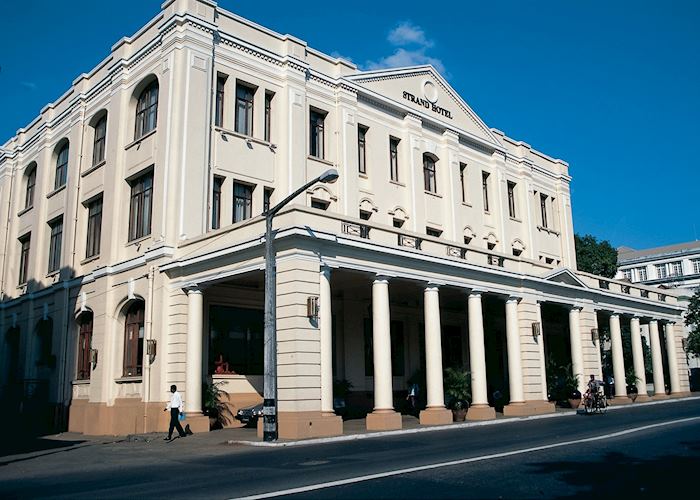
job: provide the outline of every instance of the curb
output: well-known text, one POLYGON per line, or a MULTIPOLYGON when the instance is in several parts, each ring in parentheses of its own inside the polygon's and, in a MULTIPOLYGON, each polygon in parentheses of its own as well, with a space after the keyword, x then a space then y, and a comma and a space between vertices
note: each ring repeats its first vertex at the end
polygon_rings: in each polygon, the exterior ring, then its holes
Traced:
MULTIPOLYGON (((320 444, 324 444, 403 435, 412 434, 470 428, 536 420, 574 416, 579 414, 577 410, 523 417, 509 417, 493 420, 475 422, 455 423, 451 424, 417 428, 347 435, 323 438, 317 438, 280 442, 249 441, 243 440, 229 440, 224 444, 268 448, 291 447, 320 444)), ((648 406, 668 404, 685 401, 700 400, 700 395, 682 398, 661 400, 629 405, 608 406, 607 411, 615 411, 624 409, 641 408, 648 406)))

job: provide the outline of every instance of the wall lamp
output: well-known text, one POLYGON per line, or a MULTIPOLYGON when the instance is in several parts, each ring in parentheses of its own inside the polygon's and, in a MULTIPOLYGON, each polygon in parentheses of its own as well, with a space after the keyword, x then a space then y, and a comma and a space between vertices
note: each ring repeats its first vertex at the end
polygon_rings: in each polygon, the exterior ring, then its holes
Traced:
POLYGON ((147 353, 149 359, 149 363, 152 364, 154 361, 156 357, 157 347, 157 341, 154 339, 149 339, 145 342, 147 342, 146 349, 146 355, 147 353))
POLYGON ((534 322, 531 324, 532 330, 532 334, 534 338, 536 338, 541 335, 541 326, 540 322, 534 322))
POLYGON ((600 337, 599 334, 599 330, 596 328, 592 328, 591 331, 591 336, 592 342, 594 342, 598 341, 600 337))
POLYGON ((311 319, 316 319, 319 315, 319 296, 308 296, 307 299, 307 317, 311 319))
POLYGON ((90 349, 90 362, 92 365, 92 369, 94 370, 97 364, 98 360, 98 350, 96 349, 90 349))

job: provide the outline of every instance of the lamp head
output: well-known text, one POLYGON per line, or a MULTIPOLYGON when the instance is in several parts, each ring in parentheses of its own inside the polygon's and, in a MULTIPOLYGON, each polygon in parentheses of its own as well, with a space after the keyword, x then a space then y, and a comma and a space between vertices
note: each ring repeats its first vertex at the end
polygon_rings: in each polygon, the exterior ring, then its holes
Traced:
POLYGON ((339 175, 338 171, 335 169, 329 169, 322 173, 319 178, 319 181, 323 183, 333 183, 338 179, 339 175))

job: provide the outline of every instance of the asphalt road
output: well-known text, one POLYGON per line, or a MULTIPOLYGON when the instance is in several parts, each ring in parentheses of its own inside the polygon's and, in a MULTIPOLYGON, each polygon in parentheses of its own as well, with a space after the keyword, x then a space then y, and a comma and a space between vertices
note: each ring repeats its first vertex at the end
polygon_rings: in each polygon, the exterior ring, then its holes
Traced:
POLYGON ((597 416, 573 415, 479 427, 286 448, 255 448, 225 445, 197 446, 196 437, 170 443, 114 442, 62 449, 31 458, 0 460, 0 498, 60 497, 65 498, 231 498, 289 492, 296 498, 551 498, 588 497, 649 498, 691 496, 700 470, 700 399, 622 409, 597 416))

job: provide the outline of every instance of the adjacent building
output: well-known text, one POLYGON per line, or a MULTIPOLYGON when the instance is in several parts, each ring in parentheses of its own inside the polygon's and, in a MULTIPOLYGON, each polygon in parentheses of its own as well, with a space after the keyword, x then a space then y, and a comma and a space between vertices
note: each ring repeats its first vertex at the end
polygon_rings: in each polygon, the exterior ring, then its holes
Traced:
POLYGON ((644 329, 652 341, 655 398, 688 392, 687 368, 681 344, 682 309, 675 292, 576 271, 568 164, 488 127, 431 65, 364 72, 349 62, 319 52, 293 36, 279 34, 222 9, 211 0, 168 0, 146 27, 116 43, 106 58, 1 147, 0 154, 0 288, 1 379, 4 414, 67 422, 68 429, 91 434, 123 434, 166 429, 163 408, 171 383, 182 389, 188 418, 195 431, 209 428, 202 409, 202 384, 219 383, 233 409, 261 401, 263 364, 264 211, 329 168, 340 171, 337 183, 313 185, 274 218, 277 259, 277 378, 280 436, 299 437, 342 434, 342 421, 333 411, 333 380, 345 380, 353 384, 347 401, 355 408, 366 408, 368 429, 400 428, 399 406, 411 376, 425 377, 426 408, 420 416, 423 425, 451 422, 443 394, 443 367, 469 369, 473 385, 469 419, 494 419, 494 393, 505 394, 507 416, 549 412, 547 366, 570 366, 583 390, 587 374, 601 375, 598 328, 611 329, 617 401, 626 401, 620 328, 631 328, 636 372, 644 374, 640 335, 644 329))

